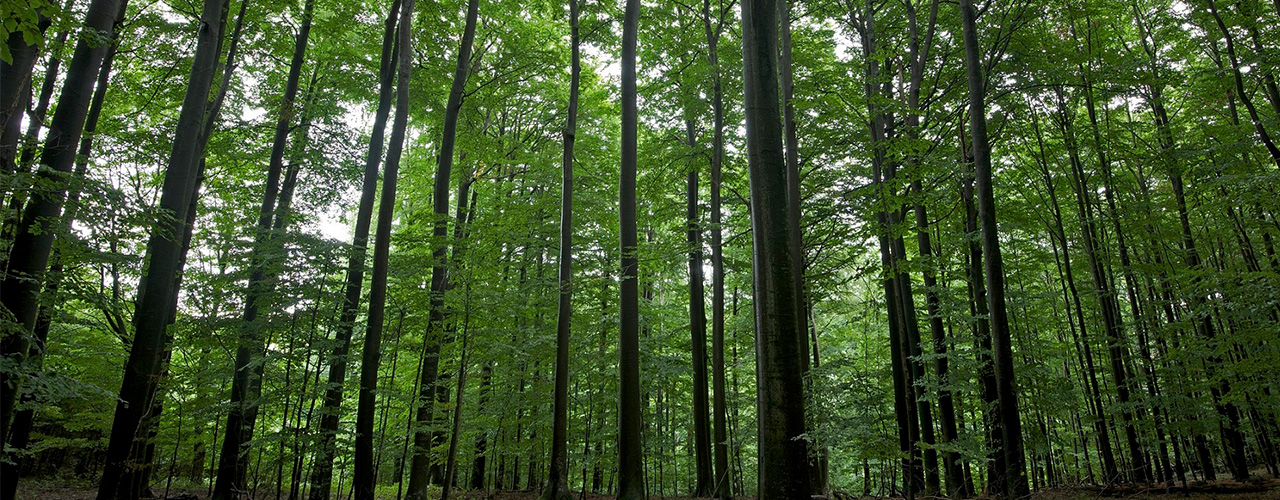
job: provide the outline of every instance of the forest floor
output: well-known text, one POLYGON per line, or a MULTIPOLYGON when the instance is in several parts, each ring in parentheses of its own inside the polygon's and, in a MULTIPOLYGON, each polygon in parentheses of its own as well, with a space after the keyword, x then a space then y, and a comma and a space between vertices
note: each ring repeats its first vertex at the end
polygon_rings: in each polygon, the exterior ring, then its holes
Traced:
MULTIPOLYGON (((1128 500, 1197 500, 1224 499, 1257 500, 1280 500, 1280 478, 1271 480, 1246 483, 1227 481, 1193 483, 1187 488, 1085 487, 1067 487, 1040 491, 1033 494, 1030 500, 1098 500, 1106 498, 1122 498, 1128 500)), ((95 500, 97 489, 83 484, 61 484, 50 481, 27 481, 20 484, 17 498, 35 500, 95 500)), ((457 500, 539 500, 538 492, 517 491, 475 492, 463 491, 456 496, 457 500)), ((201 500, 206 497, 207 489, 197 488, 175 487, 170 489, 168 498, 174 500, 201 500)), ((834 496, 835 500, 890 500, 894 497, 860 497, 839 493, 834 496)), ((612 496, 589 494, 578 497, 578 500, 613 500, 612 496)), ((688 497, 653 497, 657 500, 686 500, 688 497)), ((272 493, 260 497, 266 499, 275 498, 272 493)), ((164 491, 157 491, 157 498, 162 498, 164 491)), ((736 500, 751 500, 745 496, 736 500)))

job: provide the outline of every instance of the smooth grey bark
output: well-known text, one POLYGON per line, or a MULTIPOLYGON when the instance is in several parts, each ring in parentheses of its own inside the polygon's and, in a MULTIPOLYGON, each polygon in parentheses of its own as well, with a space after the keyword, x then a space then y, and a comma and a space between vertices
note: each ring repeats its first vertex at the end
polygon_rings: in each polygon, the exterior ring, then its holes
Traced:
POLYGON ((636 59, 640 0, 627 0, 625 4, 622 43, 621 82, 621 147, 619 197, 620 252, 621 257, 620 294, 618 444, 618 488, 616 498, 620 500, 637 500, 647 496, 645 492, 642 436, 641 383, 639 369, 639 306, 636 205, 637 138, 638 119, 636 77, 636 59))
POLYGON ((803 371, 805 363, 802 293, 798 286, 793 232, 799 225, 789 207, 786 160, 784 153, 777 60, 779 37, 777 0, 747 0, 742 3, 743 70, 753 245, 753 279, 757 360, 758 468, 758 497, 762 500, 808 498, 811 492, 806 441, 797 438, 806 432, 803 371))

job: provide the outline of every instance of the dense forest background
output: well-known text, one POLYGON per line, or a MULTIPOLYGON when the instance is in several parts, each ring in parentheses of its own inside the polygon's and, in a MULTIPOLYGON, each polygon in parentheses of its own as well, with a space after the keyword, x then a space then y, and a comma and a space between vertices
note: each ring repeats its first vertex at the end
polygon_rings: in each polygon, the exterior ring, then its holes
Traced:
POLYGON ((1178 485, 1229 478, 1240 483, 1280 476, 1280 256, 1279 90, 1280 1, 1242 0, 766 0, 526 1, 460 0, 4 0, 0 13, 3 306, 0 495, 35 498, 34 485, 52 482, 92 485, 101 500, 189 493, 216 498, 447 498, 453 490, 528 490, 558 500, 581 491, 635 498, 658 496, 797 498, 823 494, 1015 498, 1070 485, 1178 485))

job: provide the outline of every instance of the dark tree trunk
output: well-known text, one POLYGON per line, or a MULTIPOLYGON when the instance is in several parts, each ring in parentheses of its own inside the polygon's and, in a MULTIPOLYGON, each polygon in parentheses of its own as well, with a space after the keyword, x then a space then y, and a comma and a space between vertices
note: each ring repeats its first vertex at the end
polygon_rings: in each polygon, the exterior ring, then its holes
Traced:
MULTIPOLYGON (((374 260, 370 289, 368 318, 362 351, 361 372, 356 427, 353 486, 355 500, 373 500, 375 494, 376 476, 373 445, 378 372, 381 359, 381 339, 385 321, 386 294, 389 264, 390 239, 396 203, 397 178, 406 134, 409 106, 409 84, 412 67, 412 20, 414 0, 400 0, 400 18, 397 33, 399 51, 397 57, 396 108, 383 176, 374 247, 374 260)), ((371 150, 369 163, 376 165, 376 157, 371 150)), ((383 69, 389 69, 393 64, 388 62, 383 69)), ((384 89, 390 84, 384 80, 384 89)))
MULTIPOLYGON (((27 408, 16 412, 8 437, 9 452, 5 454, 6 460, 0 464, 0 499, 11 500, 15 498, 19 475, 34 423, 35 409, 27 408)), ((32 371, 39 371, 42 367, 45 347, 51 325, 58 292, 63 277, 64 261, 59 251, 54 251, 44 286, 43 297, 55 297, 55 302, 41 305, 29 349, 28 365, 32 371)), ((83 178, 87 169, 97 123, 104 101, 110 78, 112 64, 118 44, 114 44, 104 58, 94 90, 92 101, 86 119, 84 136, 81 141, 74 174, 78 178, 83 178)), ((81 190, 74 187, 69 192, 63 219, 58 229, 59 234, 64 235, 76 218, 81 190)), ((29 404, 35 401, 32 393, 24 391, 21 395, 21 404, 29 404)), ((46 73, 46 78, 52 78, 56 72, 57 58, 50 62, 50 71, 46 73)), ((29 130, 36 131, 40 126, 39 120, 34 118, 29 130)), ((48 96, 42 93, 40 107, 47 106, 48 96)), ((35 116, 43 116, 43 109, 36 109, 35 116)), ((43 86, 51 91, 52 83, 43 86)), ((60 36, 65 39, 65 32, 60 36)))
MULTIPOLYGON (((463 399, 466 380, 466 368, 469 358, 467 349, 468 345, 467 329, 464 325, 462 336, 462 343, 460 347, 460 357, 455 392, 455 403, 452 421, 452 427, 447 457, 447 463, 442 484, 441 500, 446 500, 450 499, 450 493, 456 482, 457 460, 458 445, 464 406, 463 399)), ((469 315, 469 309, 464 314, 464 324, 469 315)), ((533 467, 531 466, 530 482, 532 487, 532 471, 533 467)))
MULTIPOLYGON (((547 482, 541 496, 541 500, 572 500, 568 485, 568 392, 570 349, 572 279, 572 249, 573 227, 572 223, 574 143, 577 129, 577 114, 580 72, 580 45, 578 21, 579 9, 577 0, 569 0, 571 44, 570 91, 566 122, 563 134, 563 144, 559 266, 559 284, 556 339, 556 359, 554 380, 552 440, 547 482)), ((477 465, 478 470, 483 471, 483 465, 477 465)))
POLYGON ((1025 471, 1025 462, 1013 362, 1011 339, 1004 295, 1004 276, 995 208, 992 170, 986 123, 985 84, 976 27, 977 12, 970 0, 961 0, 960 6, 962 19, 975 176, 975 192, 983 253, 985 277, 988 290, 987 298, 992 336, 992 347, 996 377, 1003 437, 1003 452, 1007 468, 1002 487, 1004 496, 1021 499, 1029 494, 1025 471))
MULTIPOLYGON (((448 244, 438 244, 433 252, 430 307, 416 418, 420 430, 414 432, 414 450, 407 495, 408 500, 425 500, 430 482, 432 433, 427 427, 432 423, 436 380, 439 368, 439 354, 444 332, 444 296, 448 282, 447 256, 448 244)), ((478 12, 478 0, 468 0, 464 32, 461 39, 451 88, 445 112, 440 151, 437 158, 437 169, 434 180, 433 205, 435 220, 433 235, 435 241, 442 242, 446 240, 448 219, 449 185, 453 160, 458 118, 462 103, 469 68, 478 12)))
MULTIPOLYGON (((945 335, 935 292, 936 282, 929 259, 931 252, 928 233, 923 227, 927 220, 923 203, 918 201, 915 206, 917 229, 917 243, 924 266, 924 282, 926 290, 926 304, 930 322, 932 346, 929 353, 937 355, 934 366, 940 385, 938 402, 943 421, 943 440, 951 443, 956 437, 953 404, 946 380, 945 335)), ((908 110, 906 118, 906 136, 914 141, 920 136, 921 93, 924 77, 924 69, 930 55, 936 24, 938 1, 934 0, 931 5, 925 33, 921 36, 914 2, 905 2, 909 26, 909 55, 908 110)), ((936 495, 940 490, 938 459, 931 407, 927 399, 917 395, 917 410, 924 449, 925 495, 936 495)), ((913 367, 917 383, 923 380, 926 371, 919 356, 925 353, 925 343, 921 341, 917 319, 913 318, 907 326, 912 334, 911 343, 914 354, 913 367)), ((963 486, 958 453, 944 453, 945 469, 948 491, 955 495, 963 486)), ((914 316, 914 303, 910 300, 911 284, 909 274, 902 272, 899 277, 903 287, 903 309, 907 316, 914 316)), ((919 171, 921 164, 918 154, 908 154, 908 162, 917 170, 911 188, 918 196, 921 190, 919 178, 923 173, 919 171)), ((895 244, 905 259, 905 246, 900 235, 895 244)), ((899 218, 906 218, 905 205, 899 218)))
POLYGON ((720 32, 724 25, 723 18, 727 10, 720 10, 720 17, 713 28, 709 0, 704 0, 702 13, 704 28, 708 44, 708 57, 712 75, 713 141, 711 163, 711 252, 712 274, 712 402, 714 473, 715 477, 712 495, 722 499, 731 496, 726 423, 725 367, 724 352, 724 270, 722 244, 721 178, 724 153, 724 129, 723 95, 720 78, 720 69, 717 50, 720 32))
MULTIPOLYGON (((9 154, 9 150, 5 150, 10 139, 8 135, 0 140, 0 157, 0 166, 15 169, 4 173, 31 172, 37 151, 39 133, 44 127, 49 105, 58 82, 57 77, 63 60, 51 52, 47 61, 39 96, 34 106, 28 113, 28 125, 25 133, 20 142, 16 143, 14 154, 20 155, 16 164, 11 163, 12 159, 2 156, 9 154)), ((7 245, 13 236, 12 232, 18 221, 27 194, 19 190, 3 190, 5 196, 11 196, 8 202, 12 214, 6 215, 0 227, 0 244, 7 245)), ((0 126, 16 126, 20 119, 20 114, 16 108, 6 121, 0 121, 0 126)), ((62 30, 58 34, 53 46, 63 46, 71 30, 62 30)), ((75 0, 68 0, 64 3, 63 12, 69 11, 75 0)), ((4 128, 4 134, 16 134, 17 129, 4 128)), ((0 60, 0 65, 6 64, 0 60)))
POLYGON ((260 307, 270 300, 282 248, 281 238, 273 228, 278 199, 281 194, 284 155, 293 121, 301 71, 305 60, 315 0, 306 0, 301 16, 301 27, 295 39, 288 77, 277 118, 265 186, 250 259, 250 273, 235 359, 227 422, 212 499, 229 500, 246 490, 245 479, 249 449, 257 418, 262 376, 265 365, 260 358, 265 355, 262 334, 267 325, 258 319, 260 307))
POLYGON ((387 118, 390 112, 397 67, 397 20, 401 15, 401 0, 393 0, 384 25, 384 35, 379 70, 379 98, 366 159, 361 194, 346 275, 345 292, 334 350, 329 359, 328 382, 321 411, 321 422, 318 434, 317 452, 312 467, 310 498, 314 500, 328 500, 332 475, 332 461, 335 451, 343 391, 350 354, 351 338, 362 292, 369 232, 378 181, 378 167, 381 160, 387 118))
POLYGON ((183 264, 192 202, 199 181, 203 142, 207 140, 212 116, 216 116, 217 108, 209 105, 208 100, 218 62, 227 0, 207 0, 204 4, 195 55, 162 187, 159 209, 168 216, 158 218, 147 245, 148 264, 138 286, 139 291, 133 319, 135 333, 125 371, 106 454, 106 465, 99 486, 98 499, 117 499, 135 436, 145 413, 151 408, 166 355, 167 328, 176 311, 176 295, 183 264))
MULTIPOLYGON (((0 173, 10 174, 16 171, 16 161, 19 149, 18 140, 21 134, 21 118, 30 101, 33 68, 39 56, 39 44, 32 45, 26 42, 25 34, 19 29, 11 32, 5 42, 10 55, 10 61, 0 60, 0 173)), ((42 11, 37 13, 37 30, 43 35, 53 20, 42 11)), ((33 122, 32 127, 39 127, 38 123, 33 122)), ((45 82, 49 82, 47 74, 45 82)))
MULTIPOLYGON (((475 456, 471 476, 470 486, 472 490, 484 490, 487 484, 485 480, 487 457, 487 451, 489 431, 486 430, 477 434, 475 445, 475 456)), ((484 412, 487 408, 492 377, 492 363, 488 363, 482 368, 479 392, 479 401, 478 410, 484 412)))
POLYGON ((639 369, 639 311, 636 203, 636 177, 638 116, 636 82, 636 57, 640 0, 626 0, 622 42, 621 85, 622 102, 619 201, 621 270, 620 295, 618 440, 618 490, 616 498, 620 500, 637 500, 645 497, 642 437, 641 385, 639 369))
POLYGON ((753 277, 757 356, 758 466, 758 498, 765 500, 807 498, 811 492, 806 442, 796 438, 806 432, 803 372, 805 360, 801 306, 802 293, 798 285, 793 232, 799 228, 789 207, 787 187, 787 165, 783 149, 776 56, 778 52, 778 10, 776 0, 747 0, 742 3, 743 68, 753 244, 753 277))
MULTIPOLYGON (((699 182, 696 162, 691 161, 687 175, 686 198, 686 240, 688 260, 689 312, 690 321, 693 394, 693 446, 695 454, 695 475, 694 498, 710 497, 713 492, 713 477, 709 430, 709 409, 707 376, 706 325, 702 240, 698 202, 699 182)), ((694 123, 691 117, 686 119, 686 139, 691 150, 696 149, 696 139, 694 123)))
POLYGON ((1048 165, 1044 160, 1043 139, 1036 115, 1032 114, 1032 124, 1035 131, 1041 159, 1041 175, 1045 185, 1054 223, 1053 234, 1062 247, 1061 270, 1062 278, 1068 294, 1069 304, 1075 315, 1075 323, 1070 324, 1079 326, 1079 336, 1076 338, 1076 331, 1072 325, 1073 342, 1079 359, 1078 364, 1085 380, 1090 403, 1089 410, 1094 417, 1094 429, 1098 443, 1098 449, 1102 464, 1104 481, 1110 483, 1116 479, 1118 471, 1112 447, 1110 435, 1110 426, 1106 417, 1095 368, 1091 345, 1088 335, 1088 329, 1075 280, 1070 253, 1062 218, 1062 212, 1058 203, 1054 180, 1048 165))
MULTIPOLYGON (((59 220, 76 154, 76 148, 82 133, 95 83, 103 60, 112 43, 91 43, 90 39, 80 38, 77 43, 41 155, 42 164, 48 167, 37 172, 37 185, 53 186, 48 191, 34 193, 25 206, 22 218, 16 229, 5 276, 0 291, 0 304, 11 316, 17 330, 0 341, 0 355, 15 365, 24 365, 37 319, 44 274, 48 266, 56 231, 46 226, 59 220)), ((5 370, 0 372, 0 438, 8 444, 9 429, 22 381, 5 370)), ((84 28, 97 31, 111 37, 113 25, 121 6, 120 0, 93 0, 87 11, 84 28)), ((26 88, 30 67, 17 80, 20 87, 26 88)), ((5 91, 15 87, 5 82, 5 91)), ((35 54, 31 53, 30 64, 34 62, 35 54)), ((15 67, 10 71, 19 72, 20 68, 15 67)))
POLYGON ((1241 64, 1235 48, 1234 36, 1225 24, 1217 8, 1215 0, 1205 0, 1210 15, 1225 41, 1226 51, 1235 86, 1235 92, 1245 106, 1246 110, 1258 136, 1275 164, 1280 168, 1280 149, 1275 142, 1264 125, 1255 106, 1246 89, 1241 68, 1241 64))

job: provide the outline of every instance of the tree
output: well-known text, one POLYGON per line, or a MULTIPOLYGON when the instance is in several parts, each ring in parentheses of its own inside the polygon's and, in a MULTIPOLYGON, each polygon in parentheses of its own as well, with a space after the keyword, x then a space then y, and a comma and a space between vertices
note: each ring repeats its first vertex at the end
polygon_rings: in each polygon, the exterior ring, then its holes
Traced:
POLYGON ((559 298, 557 314, 555 371, 551 452, 548 470, 548 479, 541 498, 545 500, 567 500, 571 498, 568 483, 568 396, 570 351, 573 241, 573 179, 574 145, 577 128, 577 115, 581 67, 580 62, 579 9, 577 0, 569 0, 569 14, 571 54, 569 103, 563 134, 563 151, 562 169, 559 271, 559 298))
POLYGON ((639 341, 638 251, 636 209, 637 143, 638 119, 636 81, 636 52, 640 6, 638 0, 626 0, 624 14, 622 44, 621 81, 622 104, 621 135, 621 156, 619 190, 619 219, 621 268, 620 273, 619 380, 617 420, 618 486, 617 498, 621 500, 634 500, 645 497, 642 459, 643 447, 641 435, 641 396, 639 341))
MULTIPOLYGON (((319 454, 310 479, 312 499, 325 499, 329 497, 334 452, 347 365, 349 358, 351 340, 364 282, 368 239, 378 181, 378 169, 383 149, 386 123, 392 103, 398 59, 398 41, 397 20, 400 16, 401 0, 393 0, 384 25, 383 42, 379 70, 379 97, 365 162, 361 194, 346 275, 345 292, 337 337, 338 341, 330 358, 328 385, 321 413, 319 454)), ((393 128, 393 140, 397 131, 393 128)), ((398 92, 393 98, 399 99, 398 92)))
POLYGON ((250 271, 235 362, 235 372, 230 393, 231 408, 228 414, 213 499, 230 499, 245 488, 248 445, 253 436, 260 403, 262 376, 265 365, 260 358, 264 356, 262 324, 258 317, 260 308, 270 300, 281 246, 278 230, 272 228, 278 211, 282 213, 286 210, 276 204, 284 199, 281 179, 284 169, 284 153, 296 112, 295 107, 302 67, 305 61, 315 0, 306 0, 301 15, 301 25, 296 36, 287 79, 276 121, 265 186, 254 235, 254 244, 250 265, 250 271))
POLYGON ((134 336, 113 421, 104 470, 98 489, 99 498, 107 499, 128 497, 128 490, 122 491, 120 482, 126 471, 130 451, 144 413, 151 408, 162 366, 168 326, 176 308, 176 288, 185 258, 182 246, 198 177, 197 171, 202 160, 203 145, 200 139, 208 140, 206 130, 210 125, 208 99, 216 71, 222 38, 221 29, 227 6, 227 0, 207 0, 203 7, 197 40, 197 57, 193 60, 179 122, 175 132, 159 206, 162 212, 153 229, 147 248, 150 264, 137 289, 142 290, 133 316, 134 336))
POLYGON ((991 151, 987 136, 986 111, 986 93, 976 24, 977 12, 970 0, 963 0, 960 5, 964 40, 965 63, 968 86, 968 99, 975 175, 975 196, 977 200, 977 216, 980 227, 985 279, 987 286, 987 304, 991 330, 992 347, 999 405, 1003 453, 1006 468, 1001 487, 1003 495, 1014 498, 1024 497, 1029 494, 1025 471, 1021 425, 1015 384, 1011 342, 1004 290, 1004 273, 996 218, 991 160, 991 151))
POLYGON ((802 293, 794 276, 794 260, 791 232, 797 228, 788 207, 786 162, 783 154, 776 61, 778 38, 776 2, 767 0, 749 0, 742 3, 743 70, 751 196, 751 214, 753 241, 753 281, 757 355, 758 497, 762 499, 799 498, 810 494, 807 446, 800 436, 805 433, 802 368, 806 354, 802 346, 804 331, 800 304, 802 293))
MULTIPOLYGON (((371 500, 375 497, 376 473, 373 444, 376 395, 381 357, 381 340, 385 314, 391 233, 396 204, 397 177, 408 126, 409 98, 409 84, 412 67, 412 21, 414 0, 401 0, 400 5, 392 5, 400 9, 396 44, 398 51, 396 93, 396 109, 384 171, 375 242, 373 275, 371 280, 368 319, 362 352, 361 373, 356 428, 354 489, 357 500, 371 500)), ((384 66, 389 69, 391 65, 390 58, 384 66)), ((389 15, 388 28, 392 25, 389 15)), ((370 158, 377 158, 371 151, 370 158)), ((389 71, 384 80, 389 80, 389 71)), ((366 163, 376 164, 375 160, 366 163)), ((374 136, 380 140, 380 134, 374 136)))
MULTIPOLYGON (((93 87, 110 44, 85 37, 78 40, 42 150, 41 163, 47 167, 37 171, 37 185, 50 187, 47 192, 37 192, 26 203, 9 252, 0 303, 12 318, 12 325, 7 325, 5 338, 0 341, 0 354, 13 366, 21 366, 26 359, 38 314, 40 292, 56 232, 45 227, 59 219, 66 194, 66 181, 73 167, 77 145, 81 135, 93 92, 93 87)), ((0 388, 4 389, 0 401, 0 436, 8 443, 9 429, 22 381, 19 373, 7 369, 0 372, 0 388)), ((120 0, 93 0, 85 16, 84 30, 93 30, 109 40, 120 4, 120 0)), ((28 72, 15 67, 14 74, 28 72)))
POLYGON ((432 253, 431 295, 429 324, 422 370, 416 421, 420 427, 415 430, 413 462, 408 489, 410 499, 425 499, 430 481, 432 432, 424 427, 432 424, 433 405, 437 392, 448 390, 436 387, 440 347, 444 340, 444 295, 449 283, 447 260, 448 245, 443 243, 447 236, 449 187, 457 130, 457 125, 467 79, 476 27, 479 0, 469 0, 467 5, 466 24, 460 42, 451 88, 446 106, 432 200, 434 217, 433 238, 438 242, 432 253))

